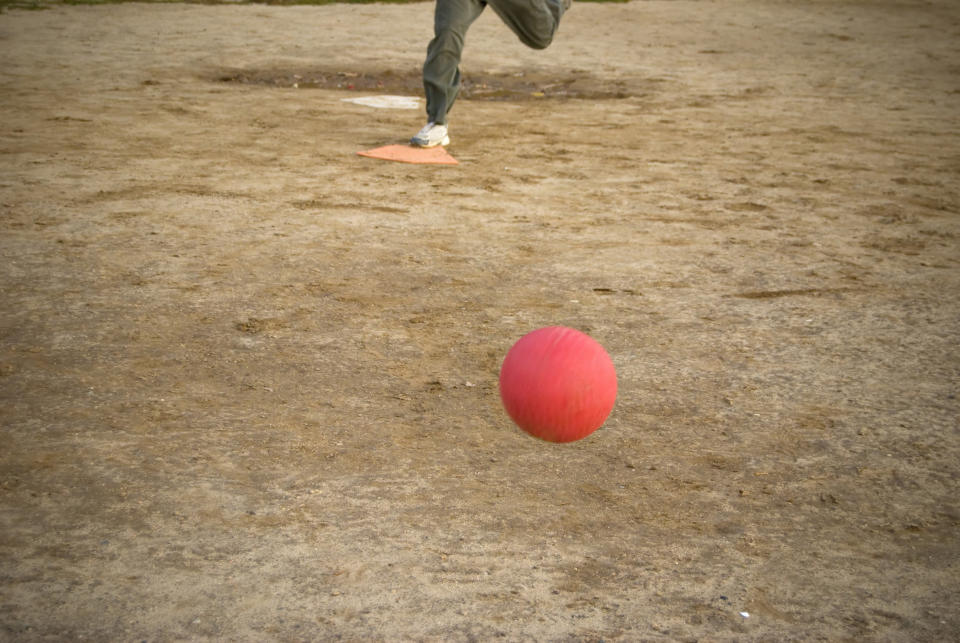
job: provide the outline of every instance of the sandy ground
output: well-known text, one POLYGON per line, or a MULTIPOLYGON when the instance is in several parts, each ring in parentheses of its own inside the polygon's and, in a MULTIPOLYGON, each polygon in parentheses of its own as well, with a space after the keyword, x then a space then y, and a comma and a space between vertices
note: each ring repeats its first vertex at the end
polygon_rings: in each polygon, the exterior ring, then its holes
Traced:
POLYGON ((470 33, 463 69, 472 90, 450 119, 456 168, 407 165, 362 158, 355 152, 408 139, 423 123, 422 111, 378 109, 342 101, 361 92, 418 94, 417 71, 431 32, 432 4, 305 7, 140 5, 11 10, 0 15, 0 424, 0 638, 7 640, 707 640, 947 641, 960 633, 960 401, 960 6, 953 2, 744 2, 575 4, 550 50, 527 51, 489 11, 470 33), (608 349, 618 369, 620 396, 607 425, 580 443, 551 445, 526 436, 505 417, 497 394, 498 365, 513 342, 531 329, 556 323, 587 331, 608 349))

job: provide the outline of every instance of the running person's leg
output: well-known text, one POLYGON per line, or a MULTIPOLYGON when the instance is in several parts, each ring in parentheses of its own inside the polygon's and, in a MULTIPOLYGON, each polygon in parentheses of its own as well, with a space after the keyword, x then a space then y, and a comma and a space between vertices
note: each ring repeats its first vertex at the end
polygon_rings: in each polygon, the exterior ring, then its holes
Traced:
POLYGON ((437 0, 435 11, 435 36, 428 46, 426 60, 423 67, 423 81, 426 97, 427 121, 439 124, 446 124, 448 114, 459 92, 461 76, 459 67, 467 30, 485 8, 486 3, 481 0, 437 0))
POLYGON ((411 140, 412 144, 423 147, 450 144, 447 129, 447 116, 459 93, 461 80, 459 67, 467 30, 482 12, 488 3, 524 44, 536 49, 546 48, 552 41, 564 12, 571 5, 571 0, 436 0, 434 26, 435 35, 429 44, 423 70, 423 83, 425 92, 428 123, 411 140))
POLYGON ((519 38, 526 45, 535 49, 543 49, 550 45, 559 26, 562 15, 570 5, 570 0, 488 0, 491 7, 519 38))

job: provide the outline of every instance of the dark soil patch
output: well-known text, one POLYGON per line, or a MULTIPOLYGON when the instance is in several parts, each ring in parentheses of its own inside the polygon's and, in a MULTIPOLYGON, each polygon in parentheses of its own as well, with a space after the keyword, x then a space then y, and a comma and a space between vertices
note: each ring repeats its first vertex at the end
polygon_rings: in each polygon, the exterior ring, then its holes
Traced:
MULTIPOLYGON (((486 100, 600 99, 627 98, 649 92, 650 81, 643 87, 624 79, 600 79, 580 70, 559 76, 554 72, 541 73, 534 70, 511 73, 470 73, 464 75, 461 97, 465 99, 486 100)), ((391 93, 422 94, 422 82, 420 69, 361 71, 318 67, 302 68, 273 68, 259 69, 226 69, 216 72, 212 79, 218 82, 310 89, 337 89, 391 93)))

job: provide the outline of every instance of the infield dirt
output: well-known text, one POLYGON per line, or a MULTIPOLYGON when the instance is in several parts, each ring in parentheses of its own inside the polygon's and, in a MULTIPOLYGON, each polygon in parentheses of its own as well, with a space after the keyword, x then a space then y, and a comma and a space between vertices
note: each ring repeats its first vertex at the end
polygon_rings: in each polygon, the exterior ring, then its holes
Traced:
POLYGON ((419 95, 419 69, 432 29, 432 4, 295 7, 131 4, 4 11, 0 23, 0 638, 15 640, 705 640, 946 641, 960 633, 960 428, 960 6, 953 2, 745 2, 576 3, 547 51, 527 51, 489 10, 469 33, 463 70, 469 84, 450 121, 456 167, 411 166, 358 157, 357 151, 405 141, 423 125, 423 111, 375 109, 341 99, 379 93, 419 95), (609 350, 619 373, 619 399, 607 424, 585 440, 564 446, 535 441, 512 425, 499 404, 496 375, 506 351, 524 332, 564 324, 589 333, 609 350))

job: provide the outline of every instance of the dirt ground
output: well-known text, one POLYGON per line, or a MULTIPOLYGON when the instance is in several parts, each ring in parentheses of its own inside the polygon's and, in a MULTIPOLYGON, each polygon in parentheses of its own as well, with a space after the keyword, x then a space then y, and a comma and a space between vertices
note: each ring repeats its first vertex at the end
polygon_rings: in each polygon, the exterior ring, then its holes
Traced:
POLYGON ((960 638, 960 247, 960 5, 954 2, 848 2, 744 0, 575 4, 548 50, 528 51, 489 10, 469 34, 463 67, 468 89, 450 117, 456 167, 405 165, 356 156, 359 150, 405 141, 423 125, 423 110, 367 108, 341 99, 383 92, 419 96, 418 70, 432 29, 432 4, 301 7, 168 5, 62 6, 0 14, 0 640, 39 640, 670 640, 948 641, 960 638), (619 398, 607 425, 582 441, 558 446, 528 437, 511 424, 500 406, 496 377, 505 352, 524 332, 555 323, 586 331, 608 348, 619 372, 619 398))

